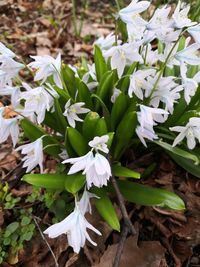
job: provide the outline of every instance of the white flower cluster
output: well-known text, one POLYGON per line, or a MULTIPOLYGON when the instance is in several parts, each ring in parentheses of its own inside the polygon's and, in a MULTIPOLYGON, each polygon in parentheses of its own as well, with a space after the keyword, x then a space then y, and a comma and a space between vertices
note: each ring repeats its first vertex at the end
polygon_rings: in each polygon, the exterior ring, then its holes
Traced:
MULTIPOLYGON (((177 105, 182 101, 183 105, 189 106, 198 90, 200 82, 200 72, 198 68, 200 64, 200 25, 188 19, 189 5, 183 5, 179 1, 175 10, 171 16, 171 8, 166 6, 156 9, 149 21, 143 20, 141 13, 147 10, 150 5, 149 1, 134 0, 126 7, 119 11, 118 16, 127 26, 128 40, 125 44, 115 35, 111 33, 106 37, 99 38, 94 44, 101 50, 103 61, 109 70, 115 76, 112 87, 104 102, 101 98, 104 92, 98 95, 102 81, 99 76, 97 63, 86 66, 87 70, 72 66, 67 66, 73 79, 69 85, 65 82, 66 65, 62 64, 60 53, 56 58, 49 56, 30 56, 34 61, 26 66, 14 60, 17 56, 0 42, 0 95, 9 95, 12 107, 15 112, 15 117, 6 117, 6 107, 0 107, 0 143, 5 142, 10 135, 14 146, 17 144, 20 132, 19 125, 24 118, 33 124, 49 126, 58 125, 61 121, 66 129, 77 130, 81 129, 87 115, 91 111, 95 111, 99 117, 103 118, 104 113, 109 113, 115 105, 120 95, 124 94, 129 103, 135 103, 129 108, 137 113, 137 125, 134 138, 138 136, 143 145, 147 146, 147 140, 152 141, 159 138, 155 128, 164 123, 172 116, 177 105), (34 76, 35 87, 30 86, 21 80, 20 73, 26 67, 34 76), (104 112, 99 112, 97 99, 101 102, 104 112), (123 83, 128 78, 127 88, 120 87, 123 83), (52 118, 46 124, 47 114, 52 118), (92 105, 87 105, 87 100, 91 100, 92 105), (55 119, 59 113, 60 121, 55 119), (57 100, 61 106, 56 106, 57 100), (87 92, 86 99, 83 92, 87 92), (91 99, 87 99, 91 92, 91 99), (195 67, 194 73, 190 70, 195 67), (76 87, 81 84, 81 89, 76 87)), ((72 158, 68 157, 68 148, 63 145, 67 138, 64 132, 52 127, 54 131, 50 132, 51 138, 56 138, 57 144, 60 148, 59 156, 63 159, 63 164, 72 164, 67 174, 71 175, 80 172, 85 175, 87 191, 93 186, 100 187, 106 186, 112 174, 110 164, 106 156, 112 152, 108 149, 109 134, 104 133, 100 136, 93 135, 86 143, 88 149, 86 154, 79 157, 72 158)), ((75 198, 75 209, 68 217, 61 222, 50 227, 44 232, 52 238, 64 233, 67 234, 69 244, 78 253, 85 243, 86 239, 94 245, 96 245, 89 236, 86 229, 90 229, 100 235, 99 231, 92 226, 85 218, 85 213, 91 210, 89 199, 96 196, 85 190, 80 201, 75 198)), ((171 127, 167 130, 173 137, 172 130, 179 133, 171 146, 179 145, 186 137, 188 149, 195 149, 196 141, 200 142, 200 120, 199 115, 197 111, 195 116, 189 117, 185 125, 171 127)), ((43 173, 43 145, 45 134, 31 143, 23 145, 16 148, 24 155, 23 162, 23 167, 27 168, 25 172, 31 172, 38 164, 43 173)))

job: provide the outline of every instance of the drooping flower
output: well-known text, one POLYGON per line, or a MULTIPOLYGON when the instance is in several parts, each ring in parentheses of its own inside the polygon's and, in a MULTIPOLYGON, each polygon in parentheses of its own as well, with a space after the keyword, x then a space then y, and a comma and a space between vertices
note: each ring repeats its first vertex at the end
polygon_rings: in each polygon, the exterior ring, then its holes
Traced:
POLYGON ((62 163, 68 163, 73 164, 68 173, 69 174, 73 174, 78 172, 82 170, 82 174, 86 175, 87 188, 90 188, 93 184, 98 187, 102 187, 103 185, 107 185, 108 180, 111 176, 111 170, 110 165, 107 159, 97 151, 99 150, 105 153, 108 153, 108 149, 106 143, 108 141, 108 137, 109 136, 105 135, 100 137, 95 137, 93 140, 89 142, 89 145, 93 148, 86 155, 79 157, 75 158, 71 158, 63 161, 62 163), (93 150, 95 150, 95 156, 93 151, 93 150))
MULTIPOLYGON (((112 32, 105 37, 103 37, 103 36, 97 39, 94 44, 98 46, 103 50, 107 50, 111 48, 115 42, 115 34, 114 36, 113 32, 112 32)), ((118 39, 117 44, 119 44, 122 42, 119 40, 118 39)))
POLYGON ((3 58, 7 57, 14 58, 16 56, 14 52, 13 52, 2 43, 0 41, 0 54, 1 52, 0 58, 0 62, 3 58))
POLYGON ((83 75, 82 80, 87 86, 90 91, 96 87, 98 86, 97 78, 96 75, 96 71, 95 66, 93 63, 92 65, 88 64, 87 66, 88 68, 88 72, 87 72, 83 75))
POLYGON ((191 26, 195 24, 197 23, 191 21, 188 17, 188 13, 190 9, 190 5, 187 5, 181 9, 181 1, 179 0, 176 8, 172 16, 174 23, 174 27, 178 28, 182 28, 191 26))
POLYGON ((85 245, 86 240, 88 240, 91 244, 95 246, 97 245, 90 237, 87 231, 87 228, 99 235, 101 235, 101 233, 87 221, 81 209, 80 205, 76 200, 76 205, 74 211, 63 220, 62 221, 51 226, 43 232, 46 234, 51 238, 54 238, 60 236, 58 235, 67 234, 68 243, 73 249, 75 253, 79 253, 80 249, 85 245))
POLYGON ((71 105, 71 100, 69 99, 65 106, 65 112, 62 114, 67 117, 68 122, 71 127, 75 128, 76 124, 75 125, 75 121, 84 121, 78 117, 77 114, 81 114, 88 113, 90 110, 87 108, 81 108, 86 104, 83 102, 79 102, 71 105))
POLYGON ((143 61, 142 57, 141 56, 138 51, 138 49, 141 43, 137 42, 138 43, 132 43, 128 44, 128 43, 121 45, 115 46, 105 52, 104 53, 104 57, 107 58, 111 57, 111 65, 112 69, 117 69, 117 71, 119 78, 121 77, 124 71, 125 66, 128 65, 132 64, 134 62, 138 62, 142 63, 143 61))
POLYGON ((42 138, 44 137, 40 137, 35 141, 31 143, 23 145, 17 148, 16 151, 22 150, 21 151, 22 154, 26 154, 26 156, 22 158, 22 161, 24 161, 23 166, 23 167, 28 169, 26 169, 26 173, 30 172, 30 171, 38 165, 39 165, 41 173, 43 172, 43 145, 42 138))
POLYGON ((59 88, 63 88, 62 83, 60 76, 61 66, 61 56, 59 53, 56 59, 48 55, 40 56, 31 56, 35 61, 28 64, 29 67, 33 69, 36 69, 36 74, 34 78, 34 81, 38 81, 42 80, 42 83, 44 83, 48 77, 52 75, 55 83, 59 88))
POLYGON ((187 141, 187 145, 189 149, 194 149, 196 145, 196 138, 200 144, 200 118, 196 117, 192 117, 191 119, 190 117, 188 124, 187 122, 186 126, 177 126, 169 128, 172 132, 173 131, 179 132, 179 134, 175 139, 172 146, 174 147, 175 146, 178 144, 186 137, 187 141))
POLYGON ((85 188, 82 196, 79 202, 78 201, 80 209, 83 215, 85 215, 85 213, 89 212, 91 215, 92 211, 92 210, 90 202, 90 198, 99 198, 98 196, 86 190, 86 188, 85 188))
MULTIPOLYGON (((54 103, 54 100, 52 96, 46 91, 44 87, 40 86, 32 89, 28 84, 24 83, 22 83, 23 86, 27 91, 21 93, 19 101, 20 100, 25 100, 24 107, 22 110, 19 110, 23 115, 30 118, 33 122, 37 121, 39 124, 43 122, 45 115, 46 111, 50 111, 50 110, 54 103)), ((54 94, 53 90, 51 94, 54 94)))
POLYGON ((13 118, 4 118, 4 114, 6 107, 0 107, 0 143, 2 143, 6 141, 9 135, 10 135, 13 143, 14 148, 18 140, 19 134, 18 118, 17 117, 13 118))

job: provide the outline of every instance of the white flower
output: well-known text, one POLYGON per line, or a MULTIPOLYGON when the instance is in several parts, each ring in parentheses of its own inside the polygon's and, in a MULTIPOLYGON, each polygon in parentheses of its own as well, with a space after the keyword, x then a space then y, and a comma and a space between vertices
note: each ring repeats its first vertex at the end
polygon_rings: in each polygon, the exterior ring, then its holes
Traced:
POLYGON ((45 117, 45 113, 50 110, 54 103, 54 99, 53 98, 42 86, 38 87, 32 89, 28 84, 24 83, 22 83, 23 87, 27 90, 26 92, 22 92, 20 96, 20 100, 25 100, 24 108, 25 109, 19 110, 23 115, 29 117, 34 123, 36 120, 36 114, 37 116, 37 121, 39 124, 42 123, 45 117))
POLYGON ((147 9, 149 7, 150 3, 149 1, 145 1, 133 0, 132 1, 128 6, 124 8, 119 11, 119 15, 122 21, 124 21, 126 23, 130 22, 136 18, 134 17, 139 17, 139 13, 141 13, 147 9))
MULTIPOLYGON (((107 50, 111 48, 115 42, 115 36, 112 32, 104 38, 103 36, 97 39, 94 44, 98 46, 103 50, 107 50)), ((118 39, 117 44, 119 44, 122 42, 119 40, 118 39)))
POLYGON ((191 6, 187 5, 181 10, 181 1, 179 0, 179 1, 173 15, 172 16, 172 17, 174 21, 174 27, 178 28, 182 28, 191 26, 195 24, 195 22, 191 22, 191 21, 187 16, 190 9, 190 7, 191 6))
POLYGON ((16 77, 21 69, 24 68, 24 65, 20 63, 17 62, 10 57, 5 57, 1 58, 0 56, 0 64, 1 62, 0 69, 0 89, 4 88, 7 85, 12 85, 12 79, 16 77))
POLYGON ((83 75, 82 80, 87 86, 89 90, 91 90, 98 86, 98 84, 96 74, 95 64, 89 65, 91 64, 87 64, 88 70, 88 72, 87 72, 83 75), (91 80, 92 78, 92 82, 91 80))
POLYGON ((186 74, 187 72, 187 66, 186 68, 185 64, 182 64, 180 69, 181 71, 182 83, 181 87, 182 86, 184 90, 184 97, 187 104, 189 104, 190 101, 192 96, 194 96, 198 87, 198 83, 200 82, 200 72, 196 73, 193 78, 188 78, 186 74))
POLYGON ((79 202, 78 201, 80 209, 83 215, 85 215, 86 212, 89 212, 91 215, 92 211, 92 210, 90 202, 90 198, 96 197, 94 198, 99 198, 98 196, 92 193, 91 193, 85 189, 84 190, 83 194, 82 196, 79 202))
POLYGON ((194 149, 196 145, 196 138, 200 143, 200 118, 194 117, 193 117, 189 119, 189 122, 185 125, 187 126, 179 126, 171 127, 170 130, 180 132, 178 136, 175 139, 173 143, 173 146, 175 146, 178 144, 186 137, 187 141, 187 145, 189 149, 194 149))
POLYGON ((7 57, 14 58, 16 56, 15 53, 14 53, 9 49, 2 43, 0 41, 0 54, 1 52, 0 58, 0 62, 3 57, 7 57))
POLYGON ((60 222, 53 225, 44 231, 44 234, 47 234, 50 238, 54 238, 60 236, 58 235, 67 234, 68 242, 69 245, 73 248, 74 252, 79 253, 79 252, 82 246, 83 248, 87 239, 91 244, 93 244, 94 246, 98 245, 93 241, 92 241, 88 233, 87 232, 87 228, 95 232, 96 234, 101 235, 101 233, 86 220, 83 213, 82 212, 78 202, 76 202, 76 206, 73 212, 60 222))
POLYGON ((90 147, 94 148, 96 151, 99 150, 105 153, 108 153, 109 151, 106 143, 108 142, 109 137, 108 135, 104 135, 100 137, 96 136, 98 137, 94 137, 94 139, 88 143, 90 147))
POLYGON ((142 143, 146 146, 146 142, 145 142, 144 138, 146 138, 150 140, 156 139, 158 138, 155 132, 154 131, 153 126, 157 126, 157 122, 162 123, 167 119, 168 112, 162 109, 158 108, 152 108, 147 106, 141 105, 140 106, 140 112, 137 112, 137 115, 138 121, 140 124, 136 129, 136 133, 140 139, 142 143))
POLYGON ((20 88, 17 86, 14 87, 6 85, 4 88, 0 89, 0 95, 10 95, 11 97, 11 103, 13 108, 14 108, 18 107, 19 103, 19 101, 21 94, 20 88))
POLYGON ((62 149, 62 152, 57 155, 62 159, 65 160, 69 158, 69 156, 66 150, 67 149, 62 149))
POLYGON ((157 48, 156 50, 152 48, 151 44, 147 44, 146 46, 148 47, 146 48, 147 47, 144 48, 142 53, 144 58, 146 57, 146 64, 150 65, 151 66, 155 65, 155 63, 159 60, 161 60, 161 53, 160 55, 157 48), (145 50, 147 49, 147 51, 145 50))
POLYGON ((43 149, 42 136, 35 141, 31 143, 23 145, 17 148, 16 151, 22 150, 21 151, 21 153, 26 155, 23 159, 22 157, 22 161, 24 161, 23 166, 24 168, 27 167, 26 172, 27 173, 29 172, 38 165, 39 165, 41 173, 43 172, 43 149))
POLYGON ((3 117, 6 107, 1 107, 0 110, 0 143, 2 143, 6 141, 9 135, 11 135, 12 140, 13 144, 14 148, 18 140, 19 133, 19 129, 17 117, 13 118, 9 118, 7 119, 3 117))
POLYGON ((139 41, 138 43, 130 43, 132 44, 125 43, 125 44, 113 47, 104 53, 104 57, 107 58, 111 57, 111 68, 113 69, 117 69, 117 71, 119 78, 121 77, 124 71, 124 69, 126 65, 130 65, 134 62, 138 62, 142 63, 143 61, 142 57, 141 56, 138 51, 138 49, 140 45, 139 41))
POLYGON ((133 93, 140 99, 142 100, 143 98, 143 92, 142 90, 144 81, 148 76, 153 75, 154 75, 156 71, 153 69, 148 69, 146 70, 139 70, 134 73, 130 76, 130 84, 128 89, 128 93, 129 97, 133 97, 133 93))
POLYGON ((200 63, 200 59, 199 52, 200 44, 196 43, 193 44, 180 51, 175 54, 175 58, 178 60, 182 63, 184 63, 192 65, 199 65, 200 63))
POLYGON ((111 97, 111 102, 114 103, 115 103, 116 100, 121 93, 121 90, 120 90, 116 88, 114 88, 113 91, 113 93, 111 97))
POLYGON ((111 176, 111 169, 108 160, 102 155, 97 152, 94 157, 92 150, 91 152, 90 150, 87 154, 81 157, 74 158, 68 159, 62 162, 63 163, 69 163, 73 164, 68 173, 69 174, 73 174, 83 170, 82 174, 86 175, 87 188, 90 188, 93 184, 98 187, 102 187, 103 185, 107 185, 107 182, 111 176))
POLYGON ((164 27, 167 28, 171 28, 172 24, 171 20, 168 18, 171 8, 172 7, 167 7, 166 5, 161 8, 157 8, 154 13, 152 17, 149 21, 147 25, 147 29, 150 30, 154 31, 164 27))
POLYGON ((62 82, 60 77, 61 65, 61 56, 59 53, 56 59, 48 55, 40 56, 31 56, 35 61, 28 64, 29 67, 37 70, 34 79, 34 81, 38 81, 42 80, 42 83, 45 82, 48 77, 52 75, 55 83, 59 88, 62 88, 62 82))
POLYGON ((187 30, 193 38, 194 38, 195 42, 200 44, 200 24, 197 25, 189 28, 187 30))
POLYGON ((71 127, 75 128, 76 124, 75 125, 75 121, 79 121, 82 122, 83 120, 78 117, 77 114, 83 114, 89 112, 90 110, 86 108, 82 108, 83 104, 84 106, 85 104, 84 102, 80 102, 70 105, 71 104, 71 100, 69 99, 65 106, 65 112, 62 114, 67 117, 68 122, 71 127))

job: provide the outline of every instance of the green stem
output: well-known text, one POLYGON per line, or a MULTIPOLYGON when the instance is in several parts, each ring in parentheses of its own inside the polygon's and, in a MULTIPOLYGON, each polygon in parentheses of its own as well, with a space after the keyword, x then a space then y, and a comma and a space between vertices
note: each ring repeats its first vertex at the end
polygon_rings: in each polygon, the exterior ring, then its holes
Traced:
POLYGON ((118 11, 119 12, 121 8, 120 7, 119 1, 117 0, 115 0, 115 1, 118 11))
POLYGON ((77 23, 76 9, 76 5, 75 0, 72 0, 72 11, 73 23, 74 27, 75 35, 78 36, 77 23))
POLYGON ((80 26, 78 32, 78 36, 80 37, 82 31, 84 19, 85 17, 85 12, 88 7, 88 3, 89 5, 88 0, 85 0, 83 4, 83 11, 81 15, 81 19, 80 26))
POLYGON ((149 103, 154 92, 155 91, 161 77, 163 73, 169 59, 172 53, 180 39, 182 35, 181 33, 179 37, 172 47, 167 57, 166 58, 166 59, 162 65, 158 76, 152 90, 150 95, 148 99, 148 103, 149 103))

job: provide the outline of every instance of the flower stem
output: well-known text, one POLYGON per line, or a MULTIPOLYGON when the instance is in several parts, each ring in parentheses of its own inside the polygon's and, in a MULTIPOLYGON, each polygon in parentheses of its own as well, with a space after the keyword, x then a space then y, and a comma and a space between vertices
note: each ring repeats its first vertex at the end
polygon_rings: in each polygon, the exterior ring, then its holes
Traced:
POLYGON ((76 5, 75 0, 72 0, 72 13, 73 23, 74 27, 75 35, 78 36, 77 21, 76 10, 76 5))
POLYGON ((117 0, 115 0, 115 2, 118 10, 119 12, 121 8, 120 7, 119 1, 117 0))

